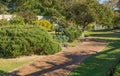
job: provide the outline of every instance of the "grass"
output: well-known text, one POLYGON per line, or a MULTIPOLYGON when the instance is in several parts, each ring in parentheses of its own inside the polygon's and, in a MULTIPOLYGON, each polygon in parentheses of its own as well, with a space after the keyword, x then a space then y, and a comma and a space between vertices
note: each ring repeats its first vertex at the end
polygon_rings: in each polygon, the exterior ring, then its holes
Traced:
POLYGON ((18 67, 30 62, 37 58, 39 56, 30 56, 32 57, 27 56, 29 57, 24 57, 9 59, 11 58, 8 59, 0 58, 0 76, 4 73, 7 73, 18 67))
POLYGON ((115 67, 115 65, 116 65, 118 61, 117 59, 119 58, 120 54, 120 33, 110 32, 86 32, 86 34, 88 37, 92 37, 104 40, 106 40, 108 43, 107 47, 101 52, 96 54, 92 56, 87 59, 82 63, 74 70, 70 73, 70 76, 109 76, 111 68, 115 67))

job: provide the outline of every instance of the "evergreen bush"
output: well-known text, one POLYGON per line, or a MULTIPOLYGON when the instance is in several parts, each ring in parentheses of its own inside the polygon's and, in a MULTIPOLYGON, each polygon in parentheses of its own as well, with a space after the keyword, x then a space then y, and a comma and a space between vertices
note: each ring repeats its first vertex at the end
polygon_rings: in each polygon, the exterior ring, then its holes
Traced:
POLYGON ((64 35, 65 35, 69 38, 69 42, 71 42, 80 37, 82 33, 81 29, 78 28, 74 26, 73 28, 73 26, 71 27, 65 28, 63 31, 64 35))
POLYGON ((5 26, 0 28, 0 37, 1 35, 0 40, 0 57, 16 57, 26 55, 30 55, 35 54, 39 55, 44 54, 53 54, 61 50, 61 48, 58 42, 54 39, 52 37, 46 30, 39 26, 27 25, 22 26, 24 25, 13 25, 11 26, 5 26))

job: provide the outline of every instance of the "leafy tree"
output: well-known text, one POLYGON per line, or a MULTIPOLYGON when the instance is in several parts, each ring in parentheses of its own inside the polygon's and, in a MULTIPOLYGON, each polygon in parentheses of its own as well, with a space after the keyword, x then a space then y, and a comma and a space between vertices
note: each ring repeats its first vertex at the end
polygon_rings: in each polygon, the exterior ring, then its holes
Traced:
POLYGON ((67 14, 66 19, 69 20, 73 21, 79 26, 80 26, 83 31, 84 31, 88 24, 92 23, 93 22, 97 22, 97 24, 99 24, 110 27, 110 26, 112 23, 113 16, 113 12, 112 9, 107 6, 100 4, 95 0, 91 0, 87 1, 87 0, 86 1, 84 0, 85 1, 81 2, 74 3, 68 7, 66 11, 67 11, 67 14))
POLYGON ((120 13, 119 12, 115 12, 114 19, 113 18, 114 28, 120 28, 120 13))
POLYGON ((66 18, 68 20, 69 18, 72 22, 73 21, 82 28, 83 32, 85 29, 85 28, 89 23, 94 22, 94 13, 93 15, 91 8, 90 10, 89 6, 83 3, 74 3, 73 5, 67 8, 67 12, 68 14, 66 18))

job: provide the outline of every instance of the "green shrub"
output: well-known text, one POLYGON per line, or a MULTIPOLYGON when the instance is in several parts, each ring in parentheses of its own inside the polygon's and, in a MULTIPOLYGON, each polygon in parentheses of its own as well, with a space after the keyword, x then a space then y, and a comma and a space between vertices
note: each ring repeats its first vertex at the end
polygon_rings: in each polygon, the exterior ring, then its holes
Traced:
POLYGON ((92 23, 88 24, 88 25, 85 29, 85 30, 90 31, 94 29, 94 23, 92 23))
POLYGON ((56 37, 59 41, 60 42, 68 42, 69 38, 65 35, 57 35, 56 37))
POLYGON ((10 24, 14 25, 17 24, 24 25, 25 23, 23 18, 19 16, 15 16, 17 17, 13 17, 10 22, 10 24))
POLYGON ((21 11, 17 13, 16 14, 16 15, 22 17, 23 18, 25 23, 32 24, 33 21, 37 20, 37 15, 30 11, 21 11))
POLYGON ((4 26, 9 24, 9 20, 8 22, 7 19, 1 19, 0 22, 0 26, 4 26))
POLYGON ((69 36, 69 42, 71 42, 80 37, 82 33, 82 31, 78 28, 74 26, 73 28, 73 26, 71 27, 65 28, 63 31, 65 36, 66 35, 68 38, 69 36))
POLYGON ((54 26, 47 20, 36 20, 38 21, 33 21, 34 24, 37 25, 44 27, 46 30, 52 30, 52 26, 54 26))
POLYGON ((116 67, 115 71, 114 76, 120 76, 120 65, 119 63, 116 67))
POLYGON ((12 25, 14 26, 9 26, 1 27, 0 30, 0 37, 1 35, 0 42, 0 56, 3 57, 16 57, 24 55, 28 55, 37 54, 37 55, 44 54, 52 54, 57 52, 61 50, 61 48, 58 42, 56 42, 56 40, 52 38, 52 36, 46 31, 41 27, 39 26, 28 25, 22 26, 24 25, 20 26, 22 25, 12 25))

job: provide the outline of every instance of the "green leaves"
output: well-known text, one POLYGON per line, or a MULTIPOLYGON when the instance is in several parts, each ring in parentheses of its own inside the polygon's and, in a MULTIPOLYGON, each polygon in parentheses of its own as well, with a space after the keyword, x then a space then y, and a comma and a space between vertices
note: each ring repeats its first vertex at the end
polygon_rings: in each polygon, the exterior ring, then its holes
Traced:
POLYGON ((0 28, 0 37, 1 35, 0 42, 0 57, 16 57, 26 55, 38 54, 36 55, 45 54, 52 54, 57 52, 61 50, 61 48, 58 42, 56 42, 56 40, 51 37, 43 28, 39 26, 27 25, 14 25, 10 26, 5 26, 0 28))

